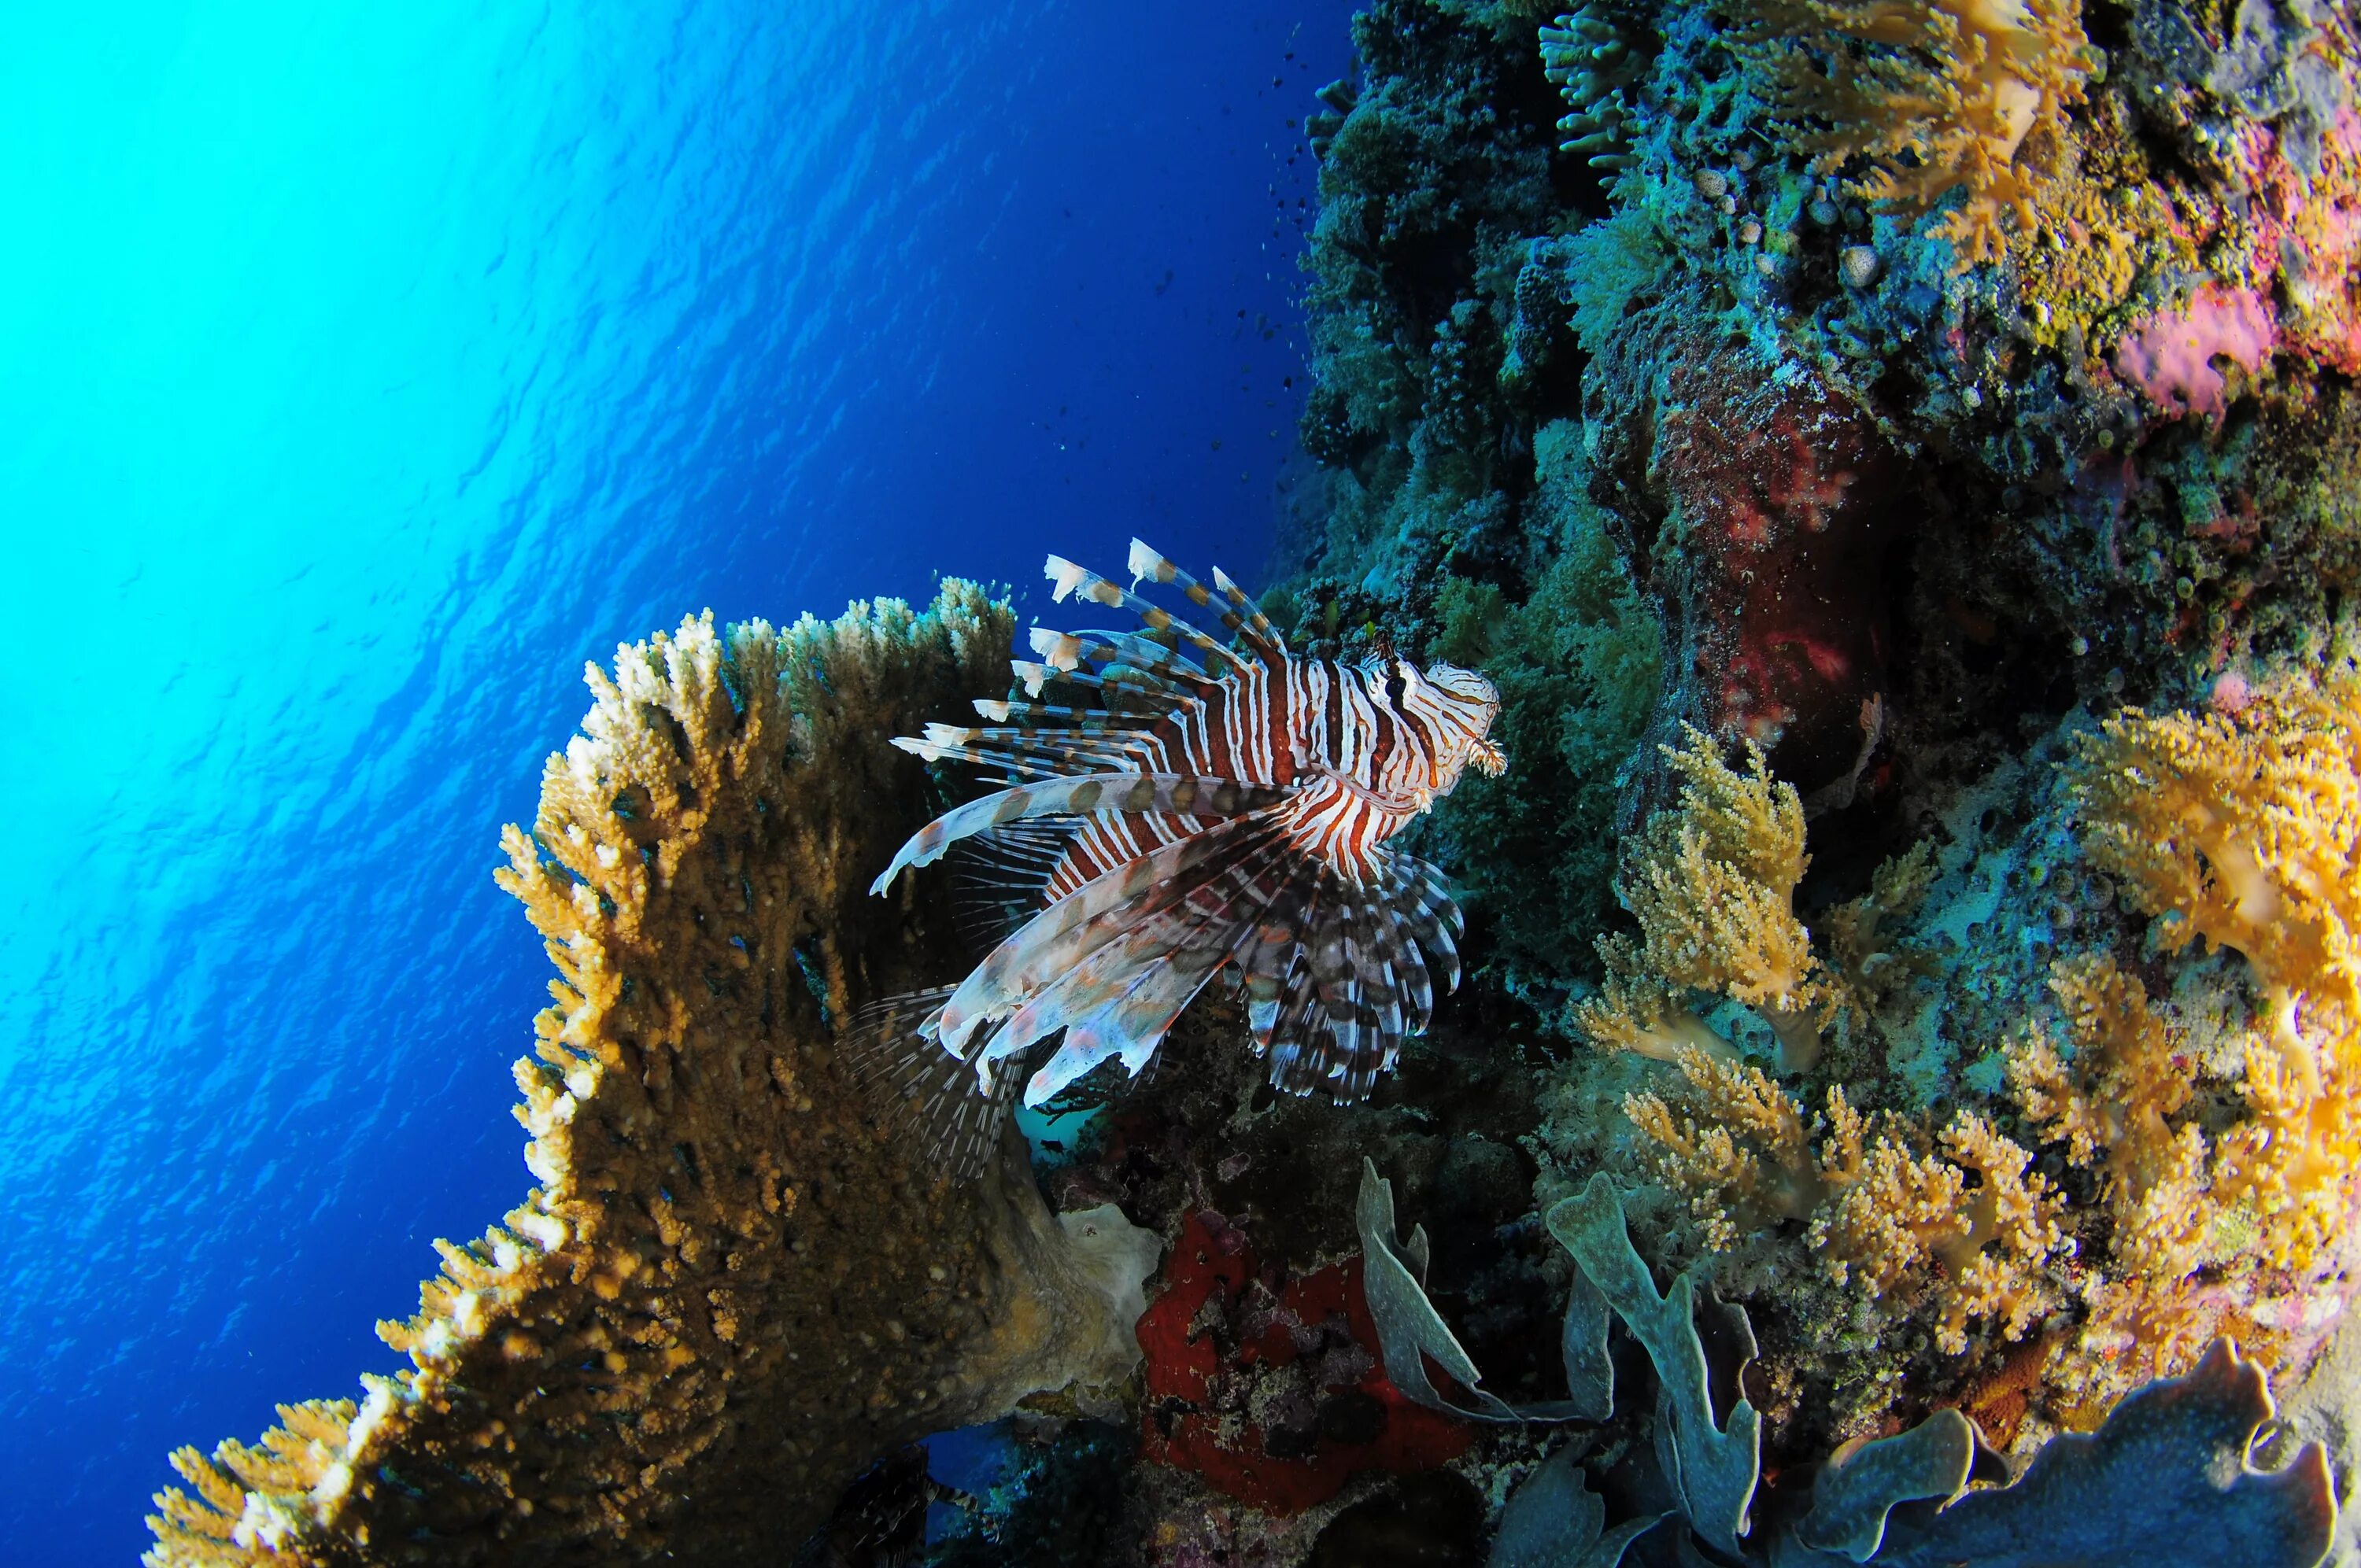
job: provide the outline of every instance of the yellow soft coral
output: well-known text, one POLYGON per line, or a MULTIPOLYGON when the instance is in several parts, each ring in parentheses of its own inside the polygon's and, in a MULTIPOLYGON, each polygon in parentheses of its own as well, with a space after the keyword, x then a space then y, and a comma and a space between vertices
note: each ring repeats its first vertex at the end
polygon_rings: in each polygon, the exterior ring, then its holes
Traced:
POLYGON ((2271 1346, 2249 1317, 2224 1315, 2231 1295, 2197 1278, 2208 1263, 2237 1265, 2237 1238, 2253 1233, 2237 1212, 2224 1212, 2211 1178, 2208 1142, 2191 1111, 2195 1096, 2192 1062, 2138 981, 2105 956, 2083 956, 2059 962, 2050 978, 2072 1050, 2069 1059, 2040 1034, 2030 1033, 2005 1047, 2006 1071, 2025 1117, 2063 1147, 2070 1165, 2103 1170, 2107 1246, 2085 1288, 2092 1310, 2078 1351, 2067 1355, 2053 1382, 2081 1391, 2074 1407, 2094 1418, 2112 1397, 2137 1381, 2182 1370, 2215 1334, 2229 1331, 2268 1354, 2271 1346))
POLYGON ((2299 683, 2257 696, 2238 715, 2175 713, 2154 718, 2128 710, 2084 744, 2077 782, 2088 825, 2085 841, 2092 860, 2113 874, 2131 880, 2151 911, 2165 916, 2160 938, 2176 948, 2196 935, 2241 953, 2274 996, 2311 995, 2350 1012, 2361 1007, 2361 972, 2354 940, 2361 927, 2361 676, 2346 667, 2316 685, 2299 683))
POLYGON ((2119 716, 2085 744, 2076 782, 2092 861, 2123 881, 2159 923, 2158 938, 2171 949, 2198 936, 2244 956, 2263 994, 2262 1020, 2246 1045, 2247 1120, 2221 1137, 2213 1182, 2222 1200, 2248 1201, 2266 1220, 2262 1255, 2275 1266, 2308 1271, 2341 1235, 2351 1217, 2361 1153, 2361 970, 2355 941, 2361 926, 2361 674, 2347 667, 2262 695, 2237 715, 2119 716))
MULTIPOLYGON (((1653 1091, 1626 1097, 1625 1114, 1655 1143, 1657 1166, 1667 1185, 1688 1195, 1691 1213, 1709 1248, 1729 1251, 1747 1234, 1768 1228, 1783 1220, 1804 1220, 1826 1194, 1827 1185, 1810 1156, 1809 1136, 1799 1104, 1757 1069, 1686 1048, 1675 1057, 1692 1090, 1693 1114, 1679 1114, 1653 1091)), ((1830 1112, 1850 1126, 1857 1122, 1839 1088, 1830 1090, 1830 1112)))
POLYGON ((2091 1412, 2133 1380, 2178 1371, 2214 1332, 2234 1332, 2269 1353, 2332 1321, 2345 1239, 2361 1194, 2361 1006, 2356 1006, 2355 929, 2361 919, 2361 677, 2343 667, 2314 682, 2290 681, 2235 714, 2120 715, 2085 742, 2072 775, 2088 856, 2158 920, 2156 938, 2169 951, 2199 936, 2244 956, 2259 992, 2257 1023, 2246 1030, 2234 1111, 2201 1099, 2195 1057, 2136 981, 2103 957, 2061 961, 2053 974, 2071 1056, 2034 1036, 2008 1047, 2007 1071, 2022 1110, 2077 1165, 2104 1173, 2105 1245, 2087 1288, 2092 1315, 2059 1383, 2086 1389, 2091 1412))
POLYGON ((2207 1152, 2202 1132, 2195 1124, 2171 1124, 2192 1098, 2191 1071, 2136 978, 2122 972, 2110 957, 2086 957, 2059 963, 2050 980, 2075 1050, 2070 1064, 2037 1034, 2012 1043, 2004 1052, 2008 1075, 2026 1116, 2066 1147, 2067 1159, 2077 1167, 2103 1168, 2106 1198, 2114 1223, 2113 1251, 2119 1271, 2144 1277, 2179 1276, 2195 1266, 2212 1207, 2204 1178, 2207 1152))
POLYGON ((2065 1243, 2059 1221, 2063 1201, 2039 1175, 2026 1176, 2032 1156, 1975 1116, 1961 1111, 1941 1136, 1941 1154, 1915 1154, 1889 1130, 1868 1146, 1862 1168, 1814 1219, 1808 1240, 1834 1277, 1875 1295, 1927 1292, 1934 1266, 1941 1265, 1935 1336, 1938 1348, 1954 1355, 1965 1350, 1970 1319, 1985 1317, 2014 1341, 2055 1303, 2041 1271, 2065 1243))
POLYGON ((1683 992, 1718 992, 1757 1011, 1777 1036, 1783 1070, 1804 1071, 1817 1059, 1828 998, 1806 928, 1792 911, 1793 891, 1808 865, 1802 804, 1793 786, 1771 778, 1760 749, 1750 742, 1746 773, 1727 767, 1710 739, 1691 728, 1686 750, 1663 749, 1684 784, 1678 806, 1655 814, 1629 850, 1616 892, 1641 926, 1639 940, 1609 936, 1598 943, 1610 977, 1600 996, 1576 1008, 1576 1023, 1598 1043, 1672 1060, 1686 1047, 1723 1056, 1735 1054, 1686 1007, 1683 992))
POLYGON ((1806 1127, 1801 1104, 1758 1069, 1686 1050, 1677 1056, 1689 1087, 1680 1112, 1653 1092, 1627 1098, 1625 1113, 1654 1144, 1658 1175, 1685 1196, 1708 1247, 1723 1252, 1783 1221, 1807 1221, 1806 1245, 1830 1279, 1901 1310, 1930 1304, 1936 1343, 1949 1354, 1964 1351, 1971 1319, 1988 1319, 2005 1338, 2016 1339, 2056 1303, 2045 1275, 2049 1260, 2064 1250, 2061 1199, 2039 1175, 2027 1176, 2031 1155, 1964 1111, 1942 1134, 1938 1152, 1922 1152, 1892 1119, 1874 1132, 1838 1086, 1828 1090, 1825 1113, 1806 1127))
POLYGON ((1999 258, 2004 247, 2000 214, 2013 211, 2026 232, 2035 228, 2034 181, 2018 158, 2032 132, 2062 130, 2066 108, 2079 102, 2097 59, 2081 27, 2080 0, 1733 0, 1742 49, 1767 82, 1774 113, 1817 172, 1831 172, 1853 156, 1869 159, 1872 167, 1848 189, 1908 216, 1924 212, 1953 189, 1967 185, 1970 196, 1935 231, 1953 243, 1960 269, 1999 258))

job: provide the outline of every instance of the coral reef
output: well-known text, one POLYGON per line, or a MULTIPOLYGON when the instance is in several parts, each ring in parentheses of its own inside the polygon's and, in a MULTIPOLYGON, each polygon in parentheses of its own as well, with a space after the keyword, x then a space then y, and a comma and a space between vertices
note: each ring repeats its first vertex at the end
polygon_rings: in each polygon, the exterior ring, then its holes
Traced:
POLYGON ((1907 1127, 1889 1115, 1876 1130, 1848 1103, 1841 1086, 1828 1088, 1825 1113, 1806 1129, 1800 1104, 1751 1065, 1716 1061, 1691 1047, 1676 1057, 1692 1091, 1679 1116, 1653 1091, 1626 1099, 1625 1113, 1658 1147, 1653 1163, 1662 1182, 1687 1197, 1691 1214, 1709 1249, 1730 1251, 1745 1236, 1793 1221, 1807 1226, 1801 1239, 1833 1284, 1852 1288, 1860 1309, 1894 1319, 1929 1304, 1935 1344, 1953 1355, 1966 1349, 1971 1319, 1987 1319, 2004 1338, 2016 1340, 2058 1301, 2043 1277, 2046 1265, 2066 1249, 2059 1222, 2062 1202, 2044 1177, 2026 1174, 2032 1157, 1973 1113, 1960 1111, 1929 1152, 1920 1152, 1907 1127))
POLYGON ((890 600, 777 631, 761 622, 718 630, 708 617, 620 651, 612 675, 594 668, 585 732, 549 762, 533 830, 506 829, 501 884, 523 903, 558 969, 534 1055, 517 1064, 534 1190, 478 1241, 450 1245, 415 1316, 380 1330, 412 1367, 367 1383, 366 1398, 292 1405, 263 1442, 173 1456, 196 1494, 164 1493, 150 1563, 621 1562, 669 1554, 703 1562, 778 1561, 820 1519, 837 1492, 875 1457, 928 1432, 998 1415, 1034 1390, 1121 1383, 1138 1358, 1131 1331, 1157 1246, 1109 1207, 1051 1216, 1014 1151, 992 1180, 969 1189, 939 1182, 872 1129, 830 1059, 829 1025, 862 997, 898 987, 946 938, 919 905, 869 909, 865 883, 920 805, 918 771, 884 743, 983 678, 1006 651, 1011 615, 972 586, 952 581, 923 616, 890 600))
POLYGON ((2361 139, 2352 18, 2320 5, 1737 0, 1718 7, 1603 3, 1558 17, 1469 0, 1388 0, 1362 19, 1360 98, 1424 127, 1418 170, 1323 165, 1323 198, 1338 212, 1433 213, 1400 174, 1447 181, 1450 254, 1374 248, 1324 225, 1312 244, 1314 373, 1304 436, 1333 481, 1295 543, 1289 595, 1321 634, 1349 646, 1364 626, 1479 660, 1503 693, 1503 732, 1567 736, 1560 777, 1531 770, 1436 814, 1437 858, 1467 878, 1472 972, 1569 1046, 1546 1078, 1538 1205, 1613 1174, 1659 1266, 1704 1266, 1756 1324, 1765 1452, 1790 1464, 1954 1403, 2021 1453, 2060 1429, 2091 1431, 2131 1387, 2185 1372, 2217 1334, 2295 1378, 2345 1310, 2349 1204, 2337 896, 2355 881, 2344 822, 2351 699, 2332 671, 2361 643, 2361 427, 2348 405, 2361 139), (1568 639, 1532 636, 1573 562, 1587 586, 1568 639), (1528 96, 1531 63, 1578 118, 1558 134, 1528 96))
MULTIPOLYGON (((1577 1341, 1595 1341, 1603 1374, 1592 1419, 1609 1420, 1615 1394, 1611 1363, 1604 1355, 1608 1312, 1625 1326, 1654 1368, 1654 1505, 1607 1530, 1605 1502, 1587 1486, 1579 1439, 1532 1470, 1505 1508, 1491 1563, 1617 1568, 1634 1541, 1662 1526, 1686 1533, 1677 1561, 1697 1562, 1699 1541, 1720 1561, 1801 1568, 1861 1563, 2025 1568, 2064 1563, 2132 1565, 2169 1559, 2202 1541, 2208 1561, 2265 1568, 2312 1568, 2328 1556, 2339 1516, 2324 1447, 2309 1442, 2276 1464, 2254 1464, 2276 1411, 2264 1370, 2226 1340, 2214 1342, 2186 1376, 2152 1382, 2123 1400, 2093 1434, 2053 1438, 2013 1480, 1993 1473, 1978 1428, 1956 1409, 1939 1409, 1905 1431, 1845 1446, 1816 1469, 1806 1496, 1764 1494, 1758 1413, 1744 1392, 1757 1350, 1745 1312, 1703 1296, 1693 1270, 1660 1292, 1631 1240, 1628 1218, 1611 1179, 1602 1175, 1548 1212, 1548 1229, 1574 1258, 1576 1284, 1565 1331, 1569 1375, 1579 1381, 1577 1341)), ((1369 1172, 1364 1192, 1384 1185, 1369 1172)))
MULTIPOLYGON (((1466 1560, 1494 1520, 1496 1563, 2132 1563, 2185 1550, 2267 1568, 2319 1561, 2361 1451, 2352 1226, 2361 1065, 2361 40, 2349 10, 2308 0, 1372 0, 1353 26, 1358 62, 1304 120, 1322 203, 1304 263, 1312 365, 1301 443, 1320 467, 1262 603, 1311 658, 1438 658, 1485 673, 1512 773, 1467 782, 1405 839, 1463 885, 1469 981, 1359 1107, 1271 1096, 1234 1001, 1201 1000, 1120 1102, 1036 1132, 1056 1219, 1013 1158, 974 1193, 923 1184, 844 1102, 826 1033, 851 1002, 951 971, 926 903, 859 910, 851 893, 929 803, 874 748, 973 676, 1005 623, 976 600, 725 641, 690 630, 632 656, 512 872, 568 977, 524 1078, 544 1195, 452 1262, 401 1343, 417 1369, 353 1406, 292 1407, 266 1445, 182 1457, 200 1498, 168 1497, 159 1562, 441 1551, 451 1561, 660 1548, 719 1562, 784 1542, 876 1454, 1079 1375, 1082 1386, 1030 1401, 1021 1481, 972 1502, 950 1555, 1018 1540, 1026 1501, 1094 1491, 1027 1560, 1250 1565, 1466 1560), (1147 1257, 1132 1223, 1171 1245, 1134 1337, 1110 1342, 1147 1257), (636 779, 732 760, 642 797, 597 783, 605 754, 636 779), (2274 1428, 2265 1368, 2321 1442, 2274 1428)), ((901 1541, 917 1484, 895 1462, 877 1475, 901 1541)))

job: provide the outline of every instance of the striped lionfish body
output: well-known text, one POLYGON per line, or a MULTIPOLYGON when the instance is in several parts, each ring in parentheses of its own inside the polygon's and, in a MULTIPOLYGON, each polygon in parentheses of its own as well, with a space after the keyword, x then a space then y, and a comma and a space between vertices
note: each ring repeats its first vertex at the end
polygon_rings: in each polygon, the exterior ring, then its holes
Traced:
POLYGON ((1388 842, 1455 786, 1468 765, 1497 774, 1505 762, 1488 736, 1499 698, 1484 676, 1443 663, 1422 672, 1391 656, 1345 663, 1297 657, 1249 597, 1216 568, 1211 591, 1136 540, 1129 569, 1219 614, 1226 642, 1075 564, 1049 558, 1055 595, 1136 613, 1138 631, 1031 632, 1036 660, 1013 663, 1024 696, 975 702, 983 726, 937 726, 895 744, 928 760, 970 762, 1004 774, 1001 789, 939 817, 904 845, 872 889, 883 894, 901 871, 961 852, 969 907, 993 918, 996 945, 956 987, 889 1001, 856 1029, 855 1063, 907 1103, 966 1175, 982 1168, 1021 1078, 1026 1103, 1038 1106, 1111 1058, 1137 1075, 1187 1003, 1217 975, 1244 989, 1254 1041, 1279 1090, 1360 1100, 1431 1015, 1434 971, 1455 987, 1461 917, 1435 869, 1388 842), (1032 1048, 1063 1031, 1063 1040, 1027 1076, 1032 1048))

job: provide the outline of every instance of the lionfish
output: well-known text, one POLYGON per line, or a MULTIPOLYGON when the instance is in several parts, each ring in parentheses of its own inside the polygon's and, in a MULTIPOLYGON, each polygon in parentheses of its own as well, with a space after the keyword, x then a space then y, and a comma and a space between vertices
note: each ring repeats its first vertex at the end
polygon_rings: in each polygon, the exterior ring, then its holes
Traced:
POLYGON ((983 727, 938 725, 893 743, 928 761, 969 762, 997 773, 1002 788, 939 817, 904 844, 871 890, 883 894, 901 872, 959 852, 964 921, 994 945, 958 985, 887 999, 857 1021, 846 1042, 856 1073, 965 1180, 981 1172, 996 1145, 1022 1078, 1024 1102, 1037 1108, 1112 1058, 1137 1077, 1183 1009, 1217 974, 1244 992, 1254 1046, 1279 1091, 1359 1101, 1432 1014, 1434 970, 1455 988, 1462 917, 1435 868, 1387 842, 1455 785, 1467 765, 1498 775, 1506 761, 1488 734, 1499 705, 1494 685, 1477 673, 1440 663, 1422 672, 1387 652, 1352 663, 1297 656, 1252 598, 1216 567, 1211 591, 1137 539, 1128 556, 1134 588, 1152 580, 1219 614, 1226 642, 1080 565, 1049 556, 1054 601, 1086 600, 1137 615, 1138 631, 1030 632, 1038 660, 1011 662, 1024 697, 974 702, 983 727), (1062 1030, 1064 1039, 1026 1077, 1027 1053, 1062 1030))

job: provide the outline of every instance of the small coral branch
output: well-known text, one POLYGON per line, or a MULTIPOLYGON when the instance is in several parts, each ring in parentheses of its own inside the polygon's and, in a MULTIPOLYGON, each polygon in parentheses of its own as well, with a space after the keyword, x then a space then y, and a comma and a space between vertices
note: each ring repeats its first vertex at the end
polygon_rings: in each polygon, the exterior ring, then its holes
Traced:
POLYGON ((1668 1186, 1688 1195, 1691 1213, 1709 1248, 1729 1251, 1746 1234, 1770 1228, 1783 1221, 1807 1219, 1831 1190, 1830 1176, 1859 1165, 1859 1121, 1838 1087, 1829 1091, 1828 1116, 1834 1168, 1814 1163, 1801 1106, 1758 1069, 1691 1050, 1679 1053, 1677 1061, 1692 1092, 1683 1096, 1688 1113, 1677 1113, 1660 1093, 1631 1094, 1623 1102, 1626 1114, 1654 1144, 1658 1171, 1668 1186))
POLYGON ((1610 936, 1598 942, 1609 976, 1599 995, 1576 1008, 1575 1023, 1602 1047, 1632 1049, 1670 1062, 1688 1048, 1730 1058, 1735 1052, 1686 1004, 1687 992, 1718 992, 1755 1010, 1777 1036, 1782 1070, 1804 1071, 1817 1060, 1830 993, 1820 977, 1806 929, 1792 911, 1793 892, 1807 865, 1802 803, 1793 786, 1772 779, 1759 747, 1749 742, 1746 773, 1727 767, 1710 740, 1692 727, 1686 750, 1663 749, 1684 784, 1678 806, 1655 814, 1630 850, 1615 890, 1641 926, 1639 940, 1610 936))
POLYGON ((1741 49, 1761 77, 1774 116, 1817 172, 1831 173, 1856 158, 1869 164, 1847 189, 1909 217, 1925 212, 1955 188, 1968 187, 1966 203, 1942 219, 1935 232, 1953 243, 1960 269, 1998 258, 2005 247, 2001 215, 2012 213, 2026 233, 2036 228, 2035 177, 2020 161, 2020 152, 2034 131, 2062 132, 2067 108, 2080 102, 2098 60, 2081 27, 2080 0, 1744 0, 1733 5, 1741 49))
POLYGON ((1632 48, 1631 29, 1609 6, 1595 0, 1541 27, 1538 40, 1545 75, 1559 89, 1570 110, 1558 123, 1564 153, 1585 155, 1593 169, 1619 171, 1635 161, 1630 148, 1627 123, 1634 107, 1630 95, 1653 62, 1648 51, 1632 48))
POLYGON ((1829 909, 1823 923, 1836 983, 1848 1007, 1869 1014, 1913 978, 1932 972, 1937 967, 1927 953, 1895 937, 1890 927, 1915 912, 1936 880, 1937 863, 1932 844, 1922 840, 1904 854, 1882 863, 1873 874, 1870 893, 1829 909))
POLYGON ((1831 1280, 1904 1310, 1930 1307, 1938 1348, 1954 1355, 1965 1350, 1971 1319, 1987 1319, 2005 1339, 2016 1339, 2057 1303, 2045 1269, 2067 1246, 2059 1223, 2063 1201, 2042 1177, 2027 1174, 2032 1156, 1975 1116, 1961 1111, 1941 1135, 1938 1151, 1922 1151, 1894 1118, 1873 1129, 1837 1087, 1828 1090, 1825 1112, 1806 1125, 1801 1104, 1759 1070, 1688 1050, 1678 1058, 1688 1087, 1677 1110, 1658 1093, 1635 1094, 1625 1101, 1626 1115, 1653 1142, 1659 1179, 1685 1196, 1708 1247, 1724 1252, 1783 1222, 1806 1222, 1808 1247, 1831 1280))

